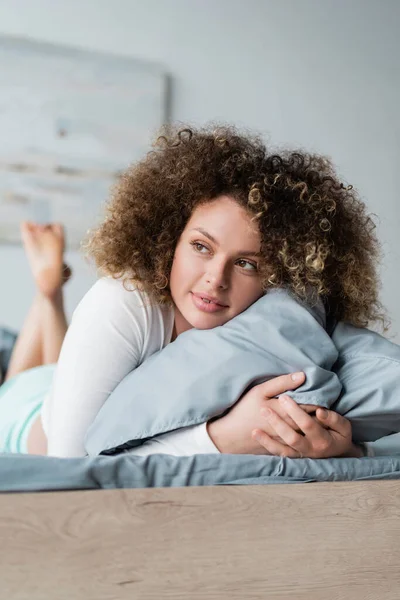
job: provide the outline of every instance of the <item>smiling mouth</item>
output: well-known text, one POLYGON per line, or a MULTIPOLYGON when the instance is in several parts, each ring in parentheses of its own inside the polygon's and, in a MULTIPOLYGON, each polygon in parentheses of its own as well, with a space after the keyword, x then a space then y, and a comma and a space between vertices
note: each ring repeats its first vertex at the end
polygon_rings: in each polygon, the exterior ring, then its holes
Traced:
POLYGON ((193 296, 200 299, 207 304, 213 304, 220 307, 227 308, 227 305, 223 304, 223 303, 218 301, 218 300, 207 295, 200 295, 202 294, 192 292, 193 296))
POLYGON ((229 307, 220 303, 206 296, 202 296, 201 294, 196 294, 192 292, 192 298, 195 305, 198 309, 204 312, 214 312, 222 310, 229 307))

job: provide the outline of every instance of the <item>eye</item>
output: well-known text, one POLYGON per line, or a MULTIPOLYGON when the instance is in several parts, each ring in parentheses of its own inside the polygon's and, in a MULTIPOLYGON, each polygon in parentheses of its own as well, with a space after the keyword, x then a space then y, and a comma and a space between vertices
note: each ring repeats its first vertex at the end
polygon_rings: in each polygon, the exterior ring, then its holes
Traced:
POLYGON ((191 242, 192 247, 194 248, 196 252, 204 254, 210 251, 209 250, 204 244, 200 243, 201 242, 193 241, 195 242, 191 242))
POLYGON ((244 259, 240 259, 235 263, 239 266, 245 270, 250 271, 256 271, 257 269, 257 265, 254 263, 250 261, 244 259))

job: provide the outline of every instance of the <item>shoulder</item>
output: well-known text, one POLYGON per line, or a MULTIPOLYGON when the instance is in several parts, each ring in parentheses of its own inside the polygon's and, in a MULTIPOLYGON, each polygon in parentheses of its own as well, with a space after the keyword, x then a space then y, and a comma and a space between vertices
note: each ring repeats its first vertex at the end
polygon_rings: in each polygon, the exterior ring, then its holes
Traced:
POLYGON ((129 338, 133 337, 142 339, 145 356, 149 352, 160 349, 169 341, 172 333, 173 311, 172 307, 161 305, 151 299, 148 294, 131 284, 124 283, 123 279, 117 279, 110 277, 103 277, 96 282, 86 294, 74 312, 73 321, 79 321, 84 328, 86 323, 95 323, 97 327, 110 328, 129 338))
POLYGON ((117 311, 121 314, 121 310, 134 314, 140 315, 144 311, 151 305, 157 310, 157 308, 150 300, 147 294, 141 291, 131 284, 125 284, 122 279, 115 279, 111 277, 103 277, 96 281, 82 299, 75 312, 81 312, 105 310, 107 314, 117 311))

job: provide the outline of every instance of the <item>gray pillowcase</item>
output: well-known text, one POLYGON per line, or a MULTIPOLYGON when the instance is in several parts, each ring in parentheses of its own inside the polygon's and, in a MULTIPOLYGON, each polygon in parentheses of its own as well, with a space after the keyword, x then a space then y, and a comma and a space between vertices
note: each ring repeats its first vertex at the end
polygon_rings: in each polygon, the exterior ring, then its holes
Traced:
POLYGON ((361 442, 374 441, 380 438, 400 431, 400 346, 391 342, 380 335, 367 329, 357 328, 349 324, 340 322, 336 327, 331 337, 339 352, 338 359, 333 368, 342 385, 342 390, 338 399, 330 408, 350 419, 352 424, 353 439, 361 442))
POLYGON ((224 325, 210 330, 189 330, 126 376, 106 401, 87 433, 85 444, 87 454, 112 453, 136 446, 161 433, 204 422, 229 410, 250 387, 279 375, 301 370, 306 374, 306 382, 295 391, 288 392, 298 403, 309 404, 332 408, 354 421, 353 436, 355 441, 373 441, 384 435, 400 430, 400 403, 397 399, 397 384, 399 380, 400 348, 373 332, 341 324, 336 327, 332 339, 325 330, 325 315, 321 304, 313 308, 299 302, 284 290, 272 290, 245 311, 224 325), (382 369, 385 380, 383 387, 376 366, 382 369), (341 377, 345 381, 342 389, 341 377))

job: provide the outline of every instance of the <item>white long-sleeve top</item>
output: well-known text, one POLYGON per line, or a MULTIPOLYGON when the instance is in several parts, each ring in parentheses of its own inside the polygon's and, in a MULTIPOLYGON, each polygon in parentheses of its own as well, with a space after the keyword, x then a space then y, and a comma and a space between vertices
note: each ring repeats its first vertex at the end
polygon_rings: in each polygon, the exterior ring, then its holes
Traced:
MULTIPOLYGON (((61 351, 51 392, 45 400, 42 409, 42 424, 48 440, 48 455, 63 457, 85 456, 84 440, 87 430, 111 393, 127 374, 153 354, 166 346, 171 340, 174 322, 174 307, 152 303, 146 294, 136 289, 126 289, 121 280, 102 278, 95 283, 76 308, 61 351)), ((219 452, 207 434, 206 423, 158 436, 131 452, 140 455, 159 453, 182 455, 219 452)))

